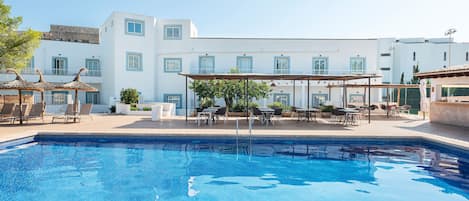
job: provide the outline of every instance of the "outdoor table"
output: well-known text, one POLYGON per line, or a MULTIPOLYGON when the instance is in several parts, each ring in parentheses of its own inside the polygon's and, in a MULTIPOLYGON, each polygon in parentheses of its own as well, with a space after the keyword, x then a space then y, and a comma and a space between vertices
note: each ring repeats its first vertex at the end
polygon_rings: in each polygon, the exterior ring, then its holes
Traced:
POLYGON ((272 123, 271 121, 271 117, 274 115, 275 111, 274 109, 268 108, 259 108, 259 111, 262 113, 263 117, 263 122, 267 125, 270 123, 268 122, 272 123))
POLYGON ((359 110, 355 108, 346 108, 338 110, 341 111, 345 113, 344 125, 350 124, 351 125, 359 122, 356 120, 358 120, 361 114, 359 110))
POLYGON ((197 122, 200 127, 200 119, 202 116, 206 116, 207 117, 206 124, 212 125, 212 121, 214 120, 215 112, 220 108, 218 107, 210 107, 202 110, 202 112, 198 112, 197 115, 197 122))
MULTIPOLYGON (((320 111, 320 109, 316 108, 298 108, 296 111, 298 112, 305 113, 305 117, 308 122, 309 120, 309 119, 311 115, 311 113, 319 113, 320 111)), ((315 121, 317 115, 314 115, 315 121)))

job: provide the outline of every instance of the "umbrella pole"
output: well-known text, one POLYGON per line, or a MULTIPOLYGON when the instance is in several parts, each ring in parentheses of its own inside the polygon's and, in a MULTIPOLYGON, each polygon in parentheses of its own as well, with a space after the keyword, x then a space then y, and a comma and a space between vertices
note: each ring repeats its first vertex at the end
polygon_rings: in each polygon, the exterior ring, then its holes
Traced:
POLYGON ((74 108, 74 116, 75 114, 74 119, 74 121, 75 123, 77 119, 76 116, 78 113, 78 91, 79 90, 75 89, 75 93, 74 108))
POLYGON ((19 114, 20 124, 23 124, 23 120, 22 113, 23 115, 22 108, 22 103, 21 90, 18 90, 19 102, 19 114))
POLYGON ((41 119, 44 120, 45 106, 44 96, 44 92, 42 90, 41 95, 41 101, 43 108, 42 107, 41 119))

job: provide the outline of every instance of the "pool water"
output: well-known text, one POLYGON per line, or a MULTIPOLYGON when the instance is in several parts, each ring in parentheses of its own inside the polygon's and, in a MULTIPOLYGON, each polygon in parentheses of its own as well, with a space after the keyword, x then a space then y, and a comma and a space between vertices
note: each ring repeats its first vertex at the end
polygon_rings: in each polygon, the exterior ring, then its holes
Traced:
POLYGON ((233 140, 160 140, 132 142, 101 139, 95 138, 86 140, 70 138, 66 140, 42 139, 27 143, 0 149, 0 200, 45 200, 49 201, 68 200, 136 200, 199 200, 203 201, 220 200, 242 200, 251 201, 260 200, 357 201, 413 201, 420 200, 450 201, 469 200, 469 159, 463 151, 452 151, 418 142, 387 143, 383 142, 292 141, 254 141, 251 146, 246 139, 237 145, 233 140))

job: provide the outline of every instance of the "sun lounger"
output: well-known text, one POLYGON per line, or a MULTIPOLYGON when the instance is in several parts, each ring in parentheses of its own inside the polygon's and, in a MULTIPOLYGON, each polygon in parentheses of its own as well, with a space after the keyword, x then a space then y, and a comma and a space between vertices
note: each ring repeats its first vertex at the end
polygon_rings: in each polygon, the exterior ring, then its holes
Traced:
POLYGON ((54 120, 57 119, 64 119, 64 123, 65 122, 69 121, 67 120, 74 117, 75 115, 73 109, 73 104, 68 104, 64 113, 65 114, 60 115, 56 115, 52 117, 52 123, 54 123, 54 120))
POLYGON ((13 103, 7 103, 5 104, 4 104, 1 111, 0 112, 0 119, 9 118, 13 116, 13 112, 15 107, 15 104, 13 103))
POLYGON ((82 117, 87 116, 91 119, 93 119, 92 115, 91 117, 92 104, 82 104, 78 115, 73 118, 75 118, 79 120, 80 121, 82 117))
POLYGON ((28 120, 34 119, 41 118, 43 122, 44 121, 43 117, 44 107, 43 103, 35 103, 37 104, 33 104, 29 113, 23 119, 26 121, 30 121, 28 120))
POLYGON ((18 120, 20 119, 20 115, 24 117, 26 112, 27 108, 28 105, 21 105, 21 114, 20 111, 20 105, 15 105, 14 110, 12 116, 8 117, 5 118, 8 119, 9 119, 11 124, 12 124, 16 121, 14 120, 18 120))

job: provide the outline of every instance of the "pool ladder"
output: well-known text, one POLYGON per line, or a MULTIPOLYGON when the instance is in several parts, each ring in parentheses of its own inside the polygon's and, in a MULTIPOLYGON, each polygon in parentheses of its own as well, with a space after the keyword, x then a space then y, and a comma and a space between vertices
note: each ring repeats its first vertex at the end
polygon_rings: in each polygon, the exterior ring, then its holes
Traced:
MULTIPOLYGON (((252 119, 250 116, 248 120, 249 136, 249 155, 251 158, 252 152, 252 119)), ((236 123, 236 152, 237 158, 238 160, 239 148, 239 121, 237 118, 236 123)))

